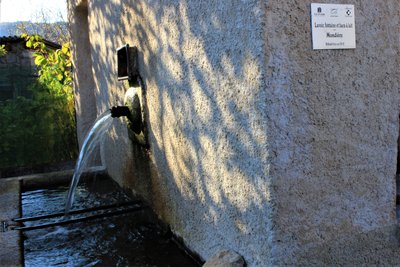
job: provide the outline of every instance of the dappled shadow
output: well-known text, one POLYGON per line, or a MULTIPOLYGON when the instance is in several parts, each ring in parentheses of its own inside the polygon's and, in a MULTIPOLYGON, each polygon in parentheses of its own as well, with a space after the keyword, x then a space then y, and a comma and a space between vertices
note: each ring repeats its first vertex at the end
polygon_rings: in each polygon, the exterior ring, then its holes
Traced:
POLYGON ((397 70, 388 70, 398 63, 396 33, 390 31, 398 23, 397 2, 380 3, 372 7, 358 0, 359 14, 357 18, 358 46, 356 50, 312 51, 310 42, 309 5, 306 1, 263 1, 266 11, 255 1, 232 1, 229 6, 221 1, 167 1, 152 0, 103 3, 90 1, 89 19, 98 112, 122 103, 126 85, 116 82, 116 48, 126 43, 138 46, 140 71, 147 87, 145 105, 151 150, 131 149, 125 125, 116 121, 105 145, 105 157, 110 174, 122 184, 136 189, 152 201, 157 211, 193 249, 208 257, 220 247, 232 248, 242 254, 249 263, 262 265, 272 260, 268 256, 295 262, 296 253, 306 244, 315 244, 394 222, 394 137, 393 130, 398 114, 398 91, 397 70))
POLYGON ((123 185, 129 186, 143 194, 153 203, 158 214, 186 241, 189 246, 206 258, 221 248, 229 248, 242 254, 249 263, 264 263, 269 262, 270 214, 269 168, 267 146, 267 133, 263 66, 262 19, 262 9, 257 1, 250 1, 244 4, 238 1, 228 11, 223 3, 189 2, 171 3, 167 1, 133 2, 119 4, 90 2, 89 9, 89 24, 98 113, 107 109, 112 105, 122 104, 127 85, 117 81, 116 69, 116 49, 126 43, 138 47, 140 72, 147 88, 145 106, 149 133, 150 151, 134 145, 131 151, 125 127, 119 121, 115 122, 104 148, 104 155, 110 174, 123 185))

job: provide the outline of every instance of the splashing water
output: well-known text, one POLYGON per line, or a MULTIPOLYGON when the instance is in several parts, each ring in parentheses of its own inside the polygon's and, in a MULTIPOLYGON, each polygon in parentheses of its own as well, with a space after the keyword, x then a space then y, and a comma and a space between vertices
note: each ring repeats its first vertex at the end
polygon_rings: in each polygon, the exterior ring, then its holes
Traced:
POLYGON ((82 146, 75 168, 73 176, 68 193, 67 199, 65 207, 65 213, 68 214, 71 208, 73 203, 77 185, 78 185, 81 175, 85 168, 92 153, 96 147, 100 142, 105 133, 108 129, 112 123, 112 119, 110 111, 106 111, 99 116, 96 120, 93 126, 90 131, 87 135, 82 146))

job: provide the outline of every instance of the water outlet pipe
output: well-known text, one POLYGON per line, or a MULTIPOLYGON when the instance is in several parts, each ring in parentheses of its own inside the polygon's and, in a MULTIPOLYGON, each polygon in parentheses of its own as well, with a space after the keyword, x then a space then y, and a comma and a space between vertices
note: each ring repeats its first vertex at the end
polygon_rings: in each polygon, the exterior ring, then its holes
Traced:
POLYGON ((128 126, 134 133, 139 134, 142 132, 142 118, 140 102, 138 96, 136 95, 133 100, 130 107, 128 106, 115 106, 110 109, 111 115, 111 117, 115 118, 126 117, 127 119, 128 126))

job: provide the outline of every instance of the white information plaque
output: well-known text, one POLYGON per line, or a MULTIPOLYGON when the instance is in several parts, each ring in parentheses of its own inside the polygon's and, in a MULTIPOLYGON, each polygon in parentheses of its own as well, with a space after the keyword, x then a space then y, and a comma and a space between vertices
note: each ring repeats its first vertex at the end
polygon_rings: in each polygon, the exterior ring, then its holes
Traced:
POLYGON ((338 4, 323 4, 311 3, 311 20, 313 49, 352 49, 356 48, 355 23, 354 5, 338 4))

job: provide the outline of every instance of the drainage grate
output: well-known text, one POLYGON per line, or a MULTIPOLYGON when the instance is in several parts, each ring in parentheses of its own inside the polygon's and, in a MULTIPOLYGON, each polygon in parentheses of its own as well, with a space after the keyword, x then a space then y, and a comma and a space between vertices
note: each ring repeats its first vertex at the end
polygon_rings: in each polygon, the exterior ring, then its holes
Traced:
MULTIPOLYGON (((95 207, 84 209, 70 211, 68 215, 63 212, 31 217, 26 217, 13 219, 14 222, 21 222, 19 223, 38 221, 46 219, 51 219, 60 217, 63 219, 58 221, 52 222, 43 223, 29 226, 13 227, 10 229, 14 230, 25 231, 41 229, 49 227, 69 224, 81 222, 100 218, 121 215, 129 212, 133 212, 142 210, 149 207, 140 202, 135 201, 131 202, 126 202, 103 206, 95 207), (81 215, 75 219, 70 217, 74 215, 81 215)), ((8 224, 4 222, 6 226, 4 228, 8 228, 8 224)), ((3 229, 3 225, 1 228, 3 229)))

